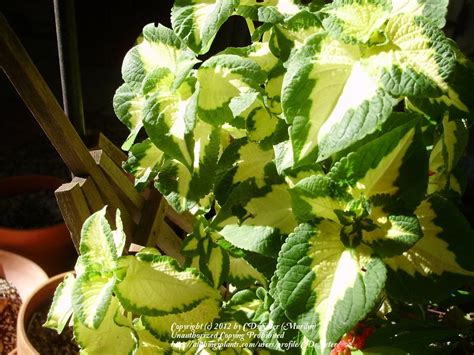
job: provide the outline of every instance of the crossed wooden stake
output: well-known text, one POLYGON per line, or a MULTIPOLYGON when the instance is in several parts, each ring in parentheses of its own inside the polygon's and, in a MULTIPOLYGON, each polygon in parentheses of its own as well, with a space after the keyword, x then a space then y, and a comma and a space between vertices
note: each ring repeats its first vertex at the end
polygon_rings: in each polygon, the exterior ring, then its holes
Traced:
MULTIPOLYGON (((134 187, 130 178, 126 176, 121 168, 122 162, 126 159, 126 155, 103 135, 99 136, 96 150, 89 151, 69 120, 18 38, 7 22, 0 12, 0 65, 35 118, 73 175, 72 181, 61 186, 54 192, 62 214, 77 250, 79 245, 81 227, 86 218, 108 204, 108 213, 111 218, 115 210, 120 209, 129 248, 132 243, 144 246, 156 246, 166 254, 175 258, 180 262, 184 261, 180 251, 181 239, 169 224, 173 224, 188 234, 192 229, 192 216, 188 214, 179 215, 169 206, 164 198, 153 188, 148 189, 143 193, 139 193, 134 187)), ((108 220, 113 224, 114 218, 108 220)))

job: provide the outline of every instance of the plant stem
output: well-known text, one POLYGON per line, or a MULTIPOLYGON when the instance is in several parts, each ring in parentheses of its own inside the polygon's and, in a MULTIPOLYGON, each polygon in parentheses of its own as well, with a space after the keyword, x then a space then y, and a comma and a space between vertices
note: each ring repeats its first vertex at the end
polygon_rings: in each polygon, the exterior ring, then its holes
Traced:
POLYGON ((246 22, 249 30, 250 36, 252 37, 255 30, 255 27, 253 21, 250 19, 246 18, 246 22))

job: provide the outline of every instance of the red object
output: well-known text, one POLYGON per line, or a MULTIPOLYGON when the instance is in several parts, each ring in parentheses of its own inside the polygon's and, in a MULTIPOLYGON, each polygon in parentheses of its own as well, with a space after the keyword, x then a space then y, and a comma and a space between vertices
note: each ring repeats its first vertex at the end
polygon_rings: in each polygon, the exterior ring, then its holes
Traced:
MULTIPOLYGON (((58 224, 41 228, 25 229, 17 229, 0 226, 0 249, 7 250, 26 257, 32 260, 42 267, 50 276, 72 269, 76 259, 77 255, 68 230, 64 223, 58 224)), ((56 177, 39 175, 21 176, 6 178, 0 180, 0 198, 5 197, 9 197, 19 194, 44 190, 55 190, 66 181, 56 177)))
POLYGON ((375 331, 374 327, 367 326, 360 322, 355 328, 342 337, 340 341, 331 351, 330 355, 346 355, 351 354, 351 349, 358 350, 363 349, 366 341, 369 336, 375 331))
POLYGON ((349 347, 349 343, 347 341, 343 340, 341 340, 332 350, 330 354, 331 355, 350 355, 351 353, 351 351, 349 347))

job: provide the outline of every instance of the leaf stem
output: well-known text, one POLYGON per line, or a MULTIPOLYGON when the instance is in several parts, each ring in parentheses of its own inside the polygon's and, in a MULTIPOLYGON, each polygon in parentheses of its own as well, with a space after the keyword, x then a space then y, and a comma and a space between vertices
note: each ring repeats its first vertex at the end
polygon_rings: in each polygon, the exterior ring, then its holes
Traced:
POLYGON ((246 18, 246 22, 249 30, 250 36, 252 37, 255 30, 255 27, 253 21, 250 19, 246 18))

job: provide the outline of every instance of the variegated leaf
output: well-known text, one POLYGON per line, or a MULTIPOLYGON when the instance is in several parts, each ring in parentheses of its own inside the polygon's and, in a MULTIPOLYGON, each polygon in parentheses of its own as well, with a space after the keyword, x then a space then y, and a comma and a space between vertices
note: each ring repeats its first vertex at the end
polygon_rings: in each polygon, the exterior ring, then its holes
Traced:
POLYGON ((227 252, 218 245, 211 240, 207 239, 202 242, 202 251, 200 256, 199 269, 203 274, 209 278, 215 288, 220 287, 228 277, 229 269, 229 256, 227 252))
POLYGON ((281 94, 284 75, 286 70, 282 65, 278 65, 269 73, 266 84, 265 89, 266 94, 269 100, 267 103, 267 107, 270 111, 272 113, 279 116, 282 112, 281 103, 281 94))
POLYGON ((272 161, 274 154, 272 148, 262 147, 258 142, 250 142, 244 138, 232 142, 223 153, 218 164, 218 171, 217 184, 215 193, 218 200, 223 205, 234 188, 241 183, 251 181, 259 190, 272 181, 267 180, 269 176, 277 175, 272 161))
POLYGON ((268 282, 265 276, 260 272, 253 267, 248 261, 243 258, 238 258, 231 256, 229 262, 230 260, 229 269, 229 281, 234 285, 239 288, 243 288, 248 287, 254 285, 256 281, 262 286, 266 287, 268 282))
POLYGON ((80 248, 81 260, 86 270, 93 270, 112 271, 115 267, 116 261, 119 255, 115 244, 112 231, 108 222, 105 216, 106 212, 106 206, 99 211, 90 216, 84 223, 82 227, 81 234, 80 248))
POLYGON ((55 291, 52 303, 48 313, 47 319, 43 326, 53 329, 60 333, 62 332, 72 314, 73 310, 72 305, 72 294, 75 282, 75 278, 73 274, 67 274, 62 282, 58 286, 55 291))
POLYGON ((218 317, 220 309, 220 302, 215 298, 210 298, 204 300, 195 307, 188 311, 156 317, 143 316, 141 319, 146 329, 157 338, 164 341, 185 341, 190 339, 194 339, 196 334, 202 333, 207 330, 203 326, 204 324, 211 323, 218 317), (189 327, 195 327, 195 331, 191 333, 190 328, 185 327, 179 328, 176 325, 185 325, 189 327))
POLYGON ((409 99, 407 103, 407 107, 412 110, 424 114, 431 120, 435 120, 440 123, 448 113, 450 118, 470 121, 474 121, 474 98, 469 94, 470 90, 470 85, 474 80, 474 64, 468 59, 458 50, 456 52, 456 60, 454 69, 448 79, 448 90, 439 97, 429 98, 418 98, 414 97, 409 99))
POLYGON ((472 255, 474 251, 474 233, 469 224, 455 206, 445 199, 437 195, 433 195, 427 200, 422 202, 416 211, 424 236, 410 249, 399 256, 395 256, 384 260, 388 268, 387 292, 394 297, 422 302, 428 300, 435 300, 447 295, 453 288, 472 281, 474 276, 474 265, 472 255))
POLYGON ((199 202, 199 198, 193 198, 192 193, 190 190, 190 183, 192 179, 192 176, 187 167, 178 161, 174 160, 165 160, 164 164, 160 168, 159 177, 155 182, 156 187, 164 196, 169 204, 179 213, 191 210, 197 208, 199 202))
POLYGON ((202 55, 208 51, 216 34, 223 23, 231 16, 239 2, 238 0, 176 0, 172 9, 171 20, 173 29, 180 38, 195 52, 202 55))
POLYGON ((159 169, 159 176, 156 182, 156 186, 165 197, 173 208, 180 213, 185 211, 208 210, 212 201, 211 192, 216 176, 217 160, 220 153, 221 135, 220 129, 202 121, 197 121, 190 135, 193 147, 192 153, 193 157, 193 164, 189 167, 178 161, 167 159, 159 169))
POLYGON ((246 119, 246 126, 248 138, 251 141, 260 142, 258 141, 263 141, 268 138, 272 137, 279 127, 278 127, 283 121, 278 118, 268 109, 261 103, 259 106, 250 112, 246 119))
POLYGON ((122 312, 119 301, 113 297, 103 321, 97 329, 93 329, 85 327, 76 317, 74 320, 74 336, 81 349, 85 349, 83 352, 90 355, 111 354, 133 354, 138 345, 134 336, 134 334, 131 330, 132 324, 129 319, 128 325, 120 325, 116 323, 115 319, 118 313, 122 312))
POLYGON ((190 187, 200 199, 210 192, 215 180, 215 176, 217 168, 218 159, 221 153, 221 132, 219 127, 215 127, 203 121, 197 121, 193 130, 193 139, 194 145, 193 154, 194 158, 193 167, 193 179, 190 187))
POLYGON ((89 272, 79 276, 74 284, 72 292, 72 304, 75 316, 85 327, 89 328, 98 329, 107 314, 112 297, 112 293, 116 282, 115 278, 108 275, 104 275, 94 272, 89 272))
POLYGON ((330 15, 323 20, 324 27, 334 36, 348 43, 354 43, 369 44, 373 41, 383 41, 383 37, 379 38, 379 30, 389 17, 391 8, 391 0, 361 0, 357 1, 347 0, 335 0, 332 4, 326 7, 323 11, 330 15))
POLYGON ((383 214, 378 218, 376 220, 373 212, 371 216, 374 220, 374 229, 369 231, 363 231, 362 236, 362 243, 369 246, 379 257, 385 258, 401 254, 412 247, 422 236, 421 228, 418 220, 416 216, 403 216, 391 215, 387 216, 383 214))
POLYGON ((122 145, 122 149, 129 150, 140 130, 143 126, 143 110, 145 99, 140 93, 133 92, 129 84, 125 83, 117 89, 113 99, 113 104, 115 113, 122 123, 123 123, 130 129, 130 133, 126 140, 122 145))
POLYGON ((271 185, 268 189, 264 189, 259 193, 255 193, 255 186, 247 184, 240 184, 234 191, 213 221, 213 225, 221 229, 220 234, 228 241, 232 244, 242 249, 273 257, 281 247, 281 234, 288 234, 292 232, 296 224, 291 208, 290 197, 286 184, 271 185))
POLYGON ((159 92, 153 95, 148 98, 144 108, 144 114, 145 116, 143 124, 148 135, 157 148, 161 150, 170 157, 179 161, 190 169, 193 161, 191 143, 192 145, 191 128, 188 122, 187 115, 193 104, 194 81, 186 80, 177 91, 159 92))
POLYGON ((268 226, 277 229, 280 233, 287 234, 291 233, 296 226, 296 222, 293 213, 287 184, 270 185, 270 190, 262 196, 253 198, 246 204, 242 207, 246 210, 247 215, 242 224, 249 226, 268 226))
POLYGON ((124 80, 134 92, 140 93, 145 77, 154 71, 161 68, 169 70, 177 80, 181 81, 196 63, 195 55, 186 48, 173 31, 161 25, 155 27, 155 24, 149 24, 143 28, 143 41, 129 51, 125 57, 122 67, 122 75, 124 80))
POLYGON ((411 14, 417 16, 424 16, 428 18, 440 28, 444 27, 447 11, 449 0, 391 0, 392 6, 391 14, 394 15, 398 14, 403 13, 411 14))
POLYGON ((317 14, 307 11, 301 11, 286 19, 283 23, 275 24, 272 29, 270 46, 273 52, 279 55, 282 60, 286 61, 288 58, 292 49, 300 47, 313 35, 323 31, 323 28, 319 17, 317 14))
POLYGON ((374 66, 378 66, 383 70, 382 79, 385 89, 394 96, 433 97, 440 96, 443 92, 447 92, 449 88, 447 80, 454 69, 456 61, 456 56, 453 45, 439 29, 435 27, 433 23, 426 18, 414 16, 410 14, 401 14, 390 18, 384 30, 384 34, 391 45, 385 50, 380 52, 371 60, 374 66))
POLYGON ((309 339, 319 343, 324 354, 329 353, 330 349, 327 344, 336 342, 343 334, 355 326, 374 306, 385 283, 386 271, 383 263, 379 258, 372 256, 370 251, 364 247, 348 248, 340 240, 340 225, 331 221, 323 221, 315 227, 304 224, 299 226, 295 233, 289 236, 279 255, 277 270, 279 298, 282 306, 289 319, 300 325, 301 332, 309 339))
POLYGON ((290 191, 292 199, 292 209, 299 222, 307 222, 317 218, 324 218, 338 222, 337 210, 343 211, 352 197, 332 179, 322 174, 318 174, 303 179, 294 186, 290 191))
POLYGON ((286 119, 291 126, 290 133, 295 163, 299 164, 325 159, 331 155, 346 148, 376 130, 388 117, 397 101, 384 91, 379 73, 371 68, 370 63, 360 61, 359 47, 342 43, 322 33, 315 35, 304 45, 293 53, 283 84, 282 95, 282 104, 286 119))
MULTIPOLYGON (((253 60, 249 58, 244 58, 235 54, 221 54, 212 57, 201 65, 198 71, 197 76, 200 85, 198 103, 198 114, 201 119, 212 124, 217 125, 227 122, 232 123, 234 115, 231 108, 234 102, 240 100, 247 95, 260 92, 260 85, 264 83, 266 75, 262 68, 253 60)), ((248 106, 254 102, 250 100, 248 106)), ((243 111, 242 107, 239 111, 243 111)))
POLYGON ((112 235, 115 246, 117 252, 117 256, 121 256, 123 254, 126 243, 126 235, 124 231, 124 228, 123 223, 121 217, 121 213, 119 209, 117 209, 116 212, 115 219, 115 223, 116 229, 112 231, 112 235))
POLYGON ((129 152, 127 161, 124 162, 123 169, 135 178, 135 187, 139 190, 143 190, 148 184, 151 181, 157 176, 160 167, 163 162, 164 157, 164 153, 153 144, 150 139, 147 139, 132 146, 129 152))
POLYGON ((195 222, 193 232, 187 236, 182 246, 182 253, 186 258, 186 266, 194 267, 206 276, 211 283, 215 288, 219 288, 227 279, 229 271, 229 255, 227 250, 223 249, 219 243, 222 236, 218 233, 210 229, 206 220, 198 217, 195 222))
POLYGON ((127 256, 119 259, 117 275, 118 279, 115 289, 115 293, 126 310, 149 316, 159 316, 189 311, 206 299, 219 299, 220 295, 217 290, 212 287, 204 276, 193 268, 182 269, 173 258, 148 254, 137 254, 137 257, 127 256), (143 279, 147 280, 146 284, 143 279))
POLYGON ((468 136, 468 130, 463 121, 455 119, 451 119, 447 115, 442 123, 443 131, 441 136, 434 146, 431 152, 429 162, 429 173, 428 194, 432 194, 436 192, 440 192, 446 190, 453 190, 460 194, 461 192, 460 188, 456 188, 456 179, 452 174, 453 171, 463 154, 467 146, 468 136))
POLYGON ((335 164, 330 173, 330 177, 341 184, 347 183, 350 187, 351 194, 355 199, 362 195, 369 199, 377 195, 394 196, 399 196, 409 208, 415 208, 423 197, 426 191, 428 172, 428 159, 416 118, 400 126, 368 143, 335 164))
POLYGON ((240 57, 249 59, 258 64, 263 71, 268 74, 279 64, 279 60, 271 51, 268 42, 256 42, 251 45, 244 47, 231 47, 226 49, 219 54, 239 55, 240 57))
POLYGON ((223 316, 229 315, 233 315, 235 319, 239 319, 240 320, 244 319, 250 321, 252 320, 255 314, 258 309, 262 304, 262 299, 258 297, 256 289, 247 289, 245 290, 238 291, 233 294, 231 299, 225 304, 224 309, 223 316), (235 316, 238 314, 240 316, 235 316))
POLYGON ((154 355, 158 354, 162 355, 169 353, 171 349, 171 345, 169 342, 161 341, 158 339, 147 330, 140 319, 134 322, 133 327, 138 339, 138 347, 134 355, 154 355))

